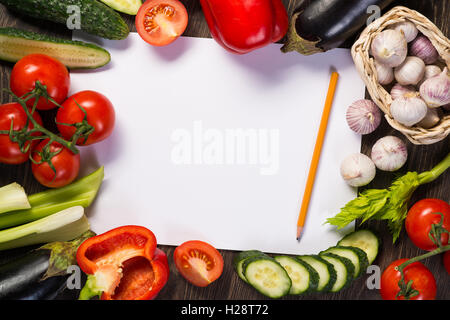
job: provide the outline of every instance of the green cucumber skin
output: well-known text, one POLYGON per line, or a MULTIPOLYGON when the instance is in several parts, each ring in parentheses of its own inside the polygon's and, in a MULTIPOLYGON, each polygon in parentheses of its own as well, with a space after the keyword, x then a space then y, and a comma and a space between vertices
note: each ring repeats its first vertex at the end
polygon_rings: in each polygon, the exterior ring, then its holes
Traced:
POLYGON ((308 289, 300 293, 294 294, 292 295, 301 295, 313 292, 315 292, 317 289, 319 281, 319 275, 315 269, 313 268, 308 264, 302 260, 294 256, 274 256, 275 260, 277 260, 277 257, 284 258, 282 257, 287 257, 294 260, 300 264, 308 271, 309 275, 309 284, 308 289))
POLYGON ((365 273, 369 265, 369 261, 366 253, 361 249, 356 247, 346 246, 336 246, 336 248, 346 248, 351 250, 357 254, 360 259, 359 258, 360 263, 360 267, 359 274, 357 274, 355 278, 357 278, 363 274, 364 273, 365 273))
MULTIPOLYGON (((4 28, 0 28, 0 37, 7 37, 14 38, 25 41, 29 40, 33 41, 37 41, 57 46, 58 45, 64 45, 75 46, 82 50, 83 48, 97 51, 101 55, 105 57, 104 63, 93 65, 88 65, 76 67, 77 68, 95 69, 103 66, 110 62, 111 58, 110 53, 106 50, 94 44, 84 42, 80 41, 63 39, 49 36, 29 31, 13 28, 8 27, 4 28)), ((0 48, 0 59, 11 62, 16 62, 22 58, 21 56, 17 56, 16 58, 12 59, 8 57, 2 56, 2 48, 0 48)), ((69 68, 76 69, 70 65, 65 64, 69 68)))
POLYGON ((266 254, 258 250, 247 250, 249 251, 245 251, 241 252, 234 258, 233 263, 235 270, 240 278, 244 281, 248 283, 248 282, 243 272, 243 264, 245 260, 251 257, 260 257, 267 256, 266 254))
POLYGON ((350 233, 343 237, 337 244, 339 246, 348 246, 357 247, 356 245, 352 245, 352 241, 353 243, 356 236, 357 237, 362 233, 366 233, 371 234, 372 237, 376 239, 376 254, 374 258, 372 260, 368 255, 368 259, 369 265, 373 263, 376 259, 377 255, 378 256, 381 245, 381 240, 379 236, 373 231, 368 229, 361 229, 350 233))
MULTIPOLYGON (((330 292, 330 291, 334 285, 337 279, 337 274, 335 269, 333 265, 319 256, 320 255, 308 255, 305 257, 310 257, 315 259, 325 264, 328 270, 328 272, 330 276, 329 282, 325 285, 323 289, 319 291, 317 288, 314 292, 330 292)), ((298 256, 297 258, 301 260, 302 256, 298 256)), ((303 261, 309 265, 307 261, 303 260, 301 261, 303 261)), ((313 268, 311 265, 309 267, 313 268)))
POLYGON ((337 292, 343 289, 348 287, 350 285, 354 278, 354 274, 355 270, 354 266, 350 259, 331 253, 323 253, 323 256, 326 256, 334 258, 342 262, 347 270, 347 274, 345 284, 338 290, 332 292, 337 292))
POLYGON ((69 6, 78 6, 80 9, 81 19, 81 29, 86 32, 97 36, 112 40, 121 40, 126 38, 129 34, 129 30, 128 26, 119 13, 104 4, 94 0, 0 0, 0 3, 12 10, 38 19, 42 19, 66 25, 68 20, 73 15, 72 11, 68 10, 69 6))

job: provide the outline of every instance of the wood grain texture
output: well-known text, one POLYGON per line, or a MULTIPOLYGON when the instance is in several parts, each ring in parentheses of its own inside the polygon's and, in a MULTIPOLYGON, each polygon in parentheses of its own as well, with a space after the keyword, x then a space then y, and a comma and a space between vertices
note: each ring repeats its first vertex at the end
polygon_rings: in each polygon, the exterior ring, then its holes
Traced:
MULTIPOLYGON (((219 280, 206 288, 197 288, 187 283, 176 270, 174 264, 170 263, 171 272, 169 282, 159 295, 157 299, 196 300, 223 299, 248 300, 262 300, 267 299, 238 278, 232 267, 232 260, 237 252, 231 251, 221 251, 225 261, 224 273, 219 280)), ((367 188, 385 188, 389 186, 395 176, 408 171, 424 171, 429 169, 441 160, 450 150, 450 137, 441 142, 430 146, 415 146, 408 142, 409 157, 407 164, 397 173, 378 172, 377 177, 367 188)), ((370 222, 362 226, 371 228, 379 234, 383 242, 378 258, 375 262, 382 270, 395 259, 412 257, 424 253, 412 245, 404 231, 398 242, 394 245, 385 224, 377 222, 370 222)), ((403 5, 419 11, 432 21, 449 37, 449 29, 450 1, 444 0, 398 0, 393 5, 403 5)), ((302 296, 289 296, 282 299, 289 300, 301 300, 305 299, 318 300, 357 299, 363 300, 380 299, 379 290, 369 290, 366 285, 368 275, 364 275, 353 283, 350 287, 334 294, 313 294, 302 296)), ((10 12, 0 5, 0 26, 14 26, 64 37, 70 37, 71 33, 62 26, 25 17, 10 12)), ((29 164, 18 166, 0 165, 0 186, 15 181, 24 186, 28 193, 38 192, 44 189, 32 177, 29 164)), ((432 183, 419 187, 411 199, 411 204, 420 199, 428 197, 439 198, 450 202, 450 170, 432 183)), ((190 19, 185 35, 193 37, 211 37, 198 0, 182 0, 188 10, 190 19)), ((440 256, 436 256, 424 261, 425 265, 430 268, 436 279, 438 286, 437 299, 450 299, 450 278, 443 267, 440 256)), ((362 152, 369 155, 371 147, 379 137, 390 135, 403 137, 384 121, 381 126, 373 134, 363 137, 362 152)), ((12 64, 0 62, 0 88, 7 88, 12 64)), ((303 0, 283 0, 290 16, 303 0)), ((66 290, 58 299, 75 299, 78 293, 74 290, 66 290)), ((160 246, 168 255, 171 263, 174 247, 168 246, 160 246)), ((133 32, 135 30, 133 17, 123 15, 133 32)), ((2 91, 0 97, 2 103, 10 101, 10 97, 2 91)), ((50 122, 53 117, 51 112, 42 116, 50 122)))

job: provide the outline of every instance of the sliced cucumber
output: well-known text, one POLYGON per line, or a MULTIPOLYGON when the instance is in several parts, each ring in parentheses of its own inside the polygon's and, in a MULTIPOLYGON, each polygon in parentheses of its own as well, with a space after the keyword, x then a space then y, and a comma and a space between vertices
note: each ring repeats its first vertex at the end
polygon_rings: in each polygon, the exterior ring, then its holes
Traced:
POLYGON ((98 68, 103 66, 110 62, 111 57, 108 51, 96 45, 79 41, 60 39, 32 32, 13 28, 0 28, 0 59, 11 62, 16 62, 27 55, 36 53, 45 54, 58 60, 70 69, 91 68, 98 68))
POLYGON ((243 264, 243 273, 249 284, 252 286, 262 294, 271 298, 279 298, 288 294, 291 288, 292 282, 286 270, 274 259, 268 256, 254 256, 246 259, 243 264))
POLYGON ((318 285, 319 277, 318 273, 309 265, 303 261, 294 257, 284 256, 275 256, 274 259, 281 264, 288 274, 292 281, 292 285, 289 293, 293 295, 297 295, 312 291, 316 289, 318 285))
POLYGON ((350 246, 359 248, 364 251, 367 255, 369 265, 372 264, 378 254, 380 243, 379 238, 371 231, 366 229, 362 229, 351 233, 347 235, 337 243, 338 246, 350 246))
POLYGON ((353 263, 349 259, 330 253, 324 253, 320 257, 332 264, 336 272, 336 281, 333 286, 330 290, 332 292, 337 292, 344 288, 344 287, 348 286, 353 279, 354 275, 354 267, 353 263))
POLYGON ((264 253, 258 250, 247 250, 249 251, 244 251, 239 253, 234 259, 233 264, 236 271, 239 277, 243 280, 247 282, 248 282, 243 273, 243 264, 246 259, 250 257, 259 256, 266 256, 264 253))
POLYGON ((358 248, 354 247, 335 246, 328 249, 318 254, 321 255, 325 253, 330 253, 349 259, 352 263, 354 267, 354 278, 358 277, 365 271, 368 266, 368 261, 366 253, 362 250, 358 248))
POLYGON ((319 277, 318 285, 316 291, 320 292, 324 292, 328 291, 332 289, 336 281, 337 275, 333 265, 319 256, 317 255, 305 255, 301 256, 298 256, 299 259, 305 262, 313 268, 318 273, 319 277))
POLYGON ((130 15, 136 15, 139 9, 142 4, 142 0, 99 0, 104 3, 113 9, 130 15))

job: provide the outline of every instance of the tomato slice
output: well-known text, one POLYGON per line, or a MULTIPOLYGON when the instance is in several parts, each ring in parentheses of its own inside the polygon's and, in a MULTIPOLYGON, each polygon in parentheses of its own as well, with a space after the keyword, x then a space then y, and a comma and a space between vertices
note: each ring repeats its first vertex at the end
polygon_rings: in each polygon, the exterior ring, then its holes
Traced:
POLYGON ((219 252, 214 247, 207 243, 196 240, 188 241, 182 244, 175 249, 174 256, 175 264, 178 270, 185 279, 196 286, 203 287, 207 286, 219 278, 223 271, 223 267, 224 263, 223 258, 219 252))
POLYGON ((147 0, 140 8, 136 16, 135 23, 137 31, 143 40, 152 45, 157 46, 164 46, 169 44, 176 40, 186 29, 188 21, 188 14, 184 5, 179 0, 147 0))

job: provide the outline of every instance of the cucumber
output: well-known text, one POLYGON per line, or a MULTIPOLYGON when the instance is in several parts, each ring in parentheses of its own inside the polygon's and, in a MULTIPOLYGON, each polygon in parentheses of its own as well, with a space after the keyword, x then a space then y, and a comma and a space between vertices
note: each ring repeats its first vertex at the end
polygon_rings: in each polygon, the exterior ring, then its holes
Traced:
POLYGON ((320 255, 304 255, 302 256, 298 256, 298 260, 299 259, 305 262, 309 265, 318 273, 319 277, 318 285, 315 291, 318 292, 325 292, 330 291, 333 287, 336 281, 337 277, 336 271, 333 265, 319 256, 320 255))
POLYGON ((244 251, 239 253, 234 259, 233 261, 233 265, 239 277, 246 282, 248 282, 243 272, 243 264, 246 259, 250 257, 259 256, 266 256, 264 253, 258 250, 247 250, 249 251, 244 251))
POLYGON ((291 279, 292 283, 289 294, 296 295, 304 294, 305 293, 316 290, 318 285, 319 277, 318 273, 309 265, 303 261, 294 257, 284 256, 275 256, 274 259, 281 264, 288 274, 291 279))
POLYGON ((88 68, 92 69, 101 67, 110 62, 111 57, 108 51, 96 45, 79 41, 75 41, 51 37, 33 32, 12 28, 0 28, 0 59, 11 62, 16 62, 27 55, 36 53, 45 54, 58 60, 69 68, 73 69, 88 68))
POLYGON ((352 263, 354 267, 354 278, 357 278, 365 271, 369 265, 367 255, 364 251, 359 248, 355 247, 335 246, 330 248, 318 254, 321 255, 325 253, 330 253, 349 259, 352 263))
POLYGON ((355 231, 347 235, 339 241, 337 245, 342 246, 350 246, 359 248, 364 251, 367 255, 369 265, 372 264, 378 254, 380 243, 379 239, 372 231, 365 229, 360 229, 362 230, 355 231))
POLYGON ((96 0, 0 0, 0 3, 12 10, 35 18, 50 21, 68 26, 72 24, 72 29, 76 28, 76 21, 80 22, 80 29, 91 34, 108 39, 115 40, 125 39, 129 33, 129 27, 119 13, 106 5, 96 0), (79 9, 79 17, 76 15, 79 9))
POLYGON ((131 15, 136 15, 139 9, 142 4, 142 0, 99 0, 101 1, 107 5, 115 10, 131 15))
POLYGON ((354 267, 352 263, 349 259, 330 253, 323 253, 320 257, 332 264, 336 272, 336 280, 333 286, 330 290, 332 292, 337 292, 344 288, 350 284, 354 277, 354 267))
POLYGON ((254 256, 246 259, 243 264, 243 273, 249 284, 262 294, 271 298, 280 298, 288 294, 291 288, 292 282, 286 270, 274 259, 268 256, 254 256))

